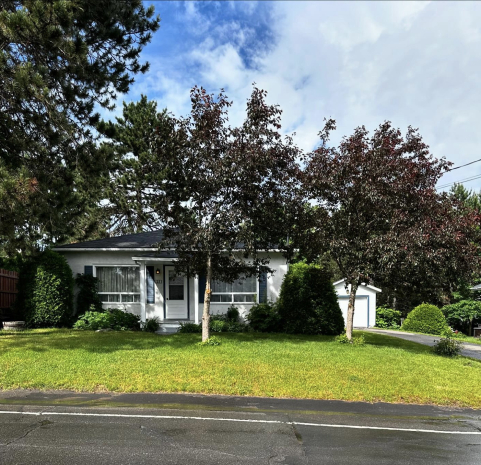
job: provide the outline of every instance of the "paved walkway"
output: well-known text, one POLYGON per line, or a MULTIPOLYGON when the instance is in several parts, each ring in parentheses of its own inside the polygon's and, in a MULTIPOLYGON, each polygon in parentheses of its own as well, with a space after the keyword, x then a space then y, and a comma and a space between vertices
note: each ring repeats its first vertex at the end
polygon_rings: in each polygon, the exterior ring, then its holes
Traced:
MULTIPOLYGON (((367 328, 365 331, 373 332, 387 335, 411 341, 430 346, 434 346, 440 339, 440 336, 431 336, 400 331, 384 330, 371 328, 367 328)), ((463 347, 460 353, 464 356, 473 358, 481 360, 481 345, 469 343, 462 343, 463 347)))

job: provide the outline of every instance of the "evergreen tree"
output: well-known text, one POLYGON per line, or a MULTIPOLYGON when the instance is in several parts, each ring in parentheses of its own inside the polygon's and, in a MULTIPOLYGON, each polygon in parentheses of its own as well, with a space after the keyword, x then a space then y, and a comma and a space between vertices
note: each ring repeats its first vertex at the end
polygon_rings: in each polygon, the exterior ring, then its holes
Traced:
POLYGON ((159 19, 154 17, 153 7, 145 8, 140 0, 116 2, 106 0, 2 0, 0 12, 0 165, 0 197, 9 199, 0 208, 0 252, 6 255, 35 248, 41 242, 49 242, 67 237, 77 228, 84 212, 93 205, 92 196, 97 193, 96 185, 100 174, 107 172, 109 164, 108 153, 97 149, 93 130, 99 119, 95 106, 111 109, 117 94, 127 92, 135 74, 146 72, 148 64, 139 62, 140 51, 151 40, 151 35, 159 26, 159 19))
POLYGON ((117 118, 117 123, 103 122, 100 126, 101 130, 110 140, 104 144, 103 148, 111 153, 110 157, 115 160, 105 192, 105 196, 108 201, 102 208, 104 216, 109 219, 109 232, 114 235, 135 233, 159 228, 159 218, 152 206, 154 200, 157 207, 164 195, 165 164, 158 157, 157 144, 167 143, 172 127, 172 121, 165 110, 158 114, 156 102, 148 100, 143 94, 139 102, 123 103, 123 118, 117 118))

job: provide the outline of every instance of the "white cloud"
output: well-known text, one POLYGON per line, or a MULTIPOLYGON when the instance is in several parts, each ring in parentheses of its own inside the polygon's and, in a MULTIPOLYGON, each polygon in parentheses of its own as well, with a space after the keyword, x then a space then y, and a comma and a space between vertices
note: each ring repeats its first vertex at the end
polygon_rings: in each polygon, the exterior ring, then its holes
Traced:
MULTIPOLYGON (((193 84, 203 85, 214 92, 224 86, 234 103, 232 118, 234 123, 240 122, 253 81, 269 92, 268 102, 281 104, 284 130, 297 132, 296 142, 305 150, 313 149, 325 117, 334 117, 338 123, 335 141, 352 132, 356 126, 363 125, 372 130, 387 118, 404 131, 408 125, 417 126, 436 157, 445 156, 458 165, 481 157, 481 132, 478 128, 481 121, 481 87, 478 82, 481 71, 481 3, 473 2, 280 2, 273 4, 271 31, 275 40, 274 47, 252 46, 253 25, 243 26, 237 21, 217 22, 202 15, 194 3, 187 2, 185 8, 190 21, 202 25, 209 24, 208 39, 203 38, 196 46, 177 58, 177 64, 156 63, 152 60, 152 75, 144 85, 162 93, 162 105, 177 114, 186 114, 189 105, 188 92, 193 84), (191 66, 192 73, 179 72, 185 66, 191 66), (246 63, 246 50, 251 61, 246 63)), ((466 170, 457 170, 443 178, 443 183, 481 173, 481 163, 466 170)), ((254 6, 242 4, 239 8, 249 8, 255 18, 254 6)), ((481 185, 473 183, 467 186, 477 187, 481 185)), ((225 5, 234 10, 239 7, 225 5)))

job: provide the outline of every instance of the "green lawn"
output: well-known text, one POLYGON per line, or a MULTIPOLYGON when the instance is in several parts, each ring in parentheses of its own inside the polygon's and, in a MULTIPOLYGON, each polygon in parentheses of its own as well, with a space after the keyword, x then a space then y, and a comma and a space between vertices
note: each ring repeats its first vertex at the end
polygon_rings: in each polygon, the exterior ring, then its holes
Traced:
POLYGON ((461 357, 451 359, 435 356, 428 347, 380 334, 364 333, 368 344, 361 346, 341 345, 329 337, 270 335, 253 333, 239 334, 228 333, 219 335, 222 341, 220 346, 198 346, 199 334, 177 334, 170 336, 159 336, 147 333, 117 332, 100 333, 65 330, 36 330, 19 333, 7 333, 0 331, 0 389, 65 389, 82 391, 151 392, 176 392, 350 400, 355 401, 378 401, 467 406, 481 408, 481 362, 461 357))

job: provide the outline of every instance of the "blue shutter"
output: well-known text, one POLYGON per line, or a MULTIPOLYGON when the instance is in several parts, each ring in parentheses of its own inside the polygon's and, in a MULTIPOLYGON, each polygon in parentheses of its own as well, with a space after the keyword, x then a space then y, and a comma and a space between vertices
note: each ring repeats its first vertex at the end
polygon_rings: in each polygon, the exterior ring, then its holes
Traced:
POLYGON ((147 299, 146 303, 151 304, 155 303, 155 291, 154 266, 146 266, 147 273, 146 274, 146 289, 147 299))
POLYGON ((88 265, 84 266, 84 275, 91 275, 92 277, 93 273, 93 266, 86 266, 88 265))
POLYGON ((267 303, 267 272, 263 270, 262 269, 259 278, 259 303, 267 303))
POLYGON ((204 303, 204 299, 206 284, 206 276, 204 275, 199 275, 199 303, 204 303))

